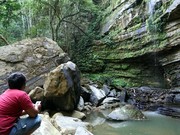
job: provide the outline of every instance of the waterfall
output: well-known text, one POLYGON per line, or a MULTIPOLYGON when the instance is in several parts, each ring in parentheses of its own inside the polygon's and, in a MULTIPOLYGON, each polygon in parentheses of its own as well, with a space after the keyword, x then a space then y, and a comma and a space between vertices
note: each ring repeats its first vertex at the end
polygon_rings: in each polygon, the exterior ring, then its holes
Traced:
POLYGON ((153 75, 157 80, 158 78, 158 76, 157 75, 159 71, 158 67, 159 63, 158 65, 157 51, 159 44, 159 42, 157 40, 158 28, 158 24, 154 23, 154 22, 156 18, 155 14, 156 10, 155 5, 156 7, 156 4, 161 0, 149 0, 147 4, 148 4, 148 14, 149 12, 148 27, 150 28, 148 28, 150 32, 149 33, 151 37, 152 41, 152 43, 155 47, 154 50, 155 48, 152 59, 154 63, 153 67, 154 69, 153 75))
POLYGON ((156 3, 160 1, 161 0, 149 0, 148 5, 148 12, 151 16, 154 12, 154 7, 156 3))

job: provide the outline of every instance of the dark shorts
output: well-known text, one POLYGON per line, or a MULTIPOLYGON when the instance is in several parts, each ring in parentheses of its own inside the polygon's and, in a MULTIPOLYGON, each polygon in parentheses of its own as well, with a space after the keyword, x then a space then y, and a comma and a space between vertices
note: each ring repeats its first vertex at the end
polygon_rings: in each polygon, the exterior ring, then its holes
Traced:
POLYGON ((35 118, 28 117, 24 118, 20 118, 17 123, 16 122, 12 129, 9 135, 24 135, 30 132, 34 131, 39 127, 41 123, 41 119, 40 116, 37 115, 35 118))

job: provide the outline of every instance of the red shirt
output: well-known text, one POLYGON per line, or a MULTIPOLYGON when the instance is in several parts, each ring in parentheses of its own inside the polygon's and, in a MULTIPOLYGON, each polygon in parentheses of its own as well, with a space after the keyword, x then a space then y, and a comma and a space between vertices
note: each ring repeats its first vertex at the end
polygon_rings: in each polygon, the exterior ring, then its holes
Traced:
POLYGON ((0 96, 0 135, 8 135, 10 131, 13 126, 13 125, 21 115, 23 110, 27 110, 33 108, 33 104, 30 98, 27 94, 27 93, 21 90, 13 89, 8 89, 1 95, 0 96))

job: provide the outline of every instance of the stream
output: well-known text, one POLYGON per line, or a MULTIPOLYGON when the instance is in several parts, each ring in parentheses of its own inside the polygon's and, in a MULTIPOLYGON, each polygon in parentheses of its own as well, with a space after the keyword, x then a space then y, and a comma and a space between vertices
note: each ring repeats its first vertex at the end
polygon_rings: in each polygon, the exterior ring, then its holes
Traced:
POLYGON ((91 114, 87 115, 87 117, 86 121, 87 121, 93 124, 94 128, 92 132, 95 135, 179 135, 180 133, 180 119, 169 117, 171 116, 167 116, 159 114, 156 112, 152 112, 148 111, 150 112, 143 112, 147 118, 147 120, 139 121, 121 121, 117 122, 113 121, 109 121, 104 118, 104 115, 106 115, 106 112, 101 113, 99 112, 92 112, 91 114))

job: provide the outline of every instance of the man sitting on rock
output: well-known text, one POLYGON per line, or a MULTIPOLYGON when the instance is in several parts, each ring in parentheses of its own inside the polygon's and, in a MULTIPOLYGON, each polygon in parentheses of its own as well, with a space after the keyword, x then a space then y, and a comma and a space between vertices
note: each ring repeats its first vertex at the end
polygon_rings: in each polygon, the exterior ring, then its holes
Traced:
POLYGON ((8 77, 8 83, 9 89, 8 89, 1 95, 0 96, 0 135, 26 135, 30 134, 36 130, 40 125, 41 121, 41 119, 38 115, 39 109, 40 109, 40 105, 36 105, 35 107, 27 93, 24 91, 26 84, 26 77, 21 73, 17 72, 12 74, 8 77), (23 118, 21 117, 22 118, 19 117, 25 114, 28 114, 28 116, 23 118))

